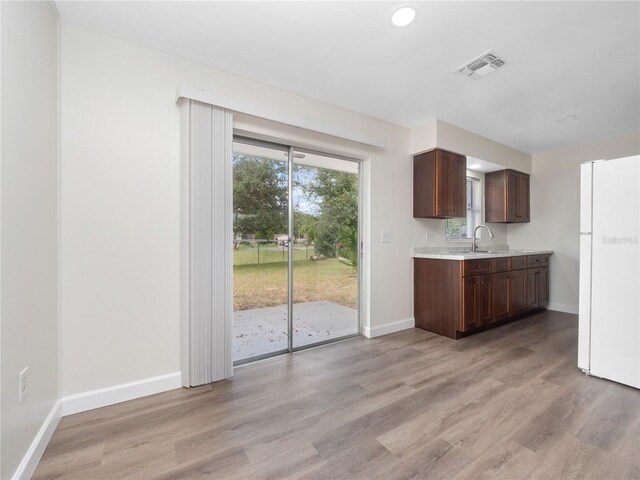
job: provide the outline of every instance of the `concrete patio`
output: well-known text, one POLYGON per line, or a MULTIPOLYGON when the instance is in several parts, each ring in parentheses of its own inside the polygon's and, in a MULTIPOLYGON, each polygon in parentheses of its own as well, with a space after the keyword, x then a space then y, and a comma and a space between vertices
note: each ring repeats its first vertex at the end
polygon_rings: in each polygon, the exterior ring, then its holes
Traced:
MULTIPOLYGON (((234 328, 233 357, 234 361, 248 358, 287 349, 287 305, 240 311, 234 312, 234 328)), ((357 310, 327 301, 320 301, 293 304, 293 347, 299 347, 345 336, 354 334, 358 332, 357 310)))

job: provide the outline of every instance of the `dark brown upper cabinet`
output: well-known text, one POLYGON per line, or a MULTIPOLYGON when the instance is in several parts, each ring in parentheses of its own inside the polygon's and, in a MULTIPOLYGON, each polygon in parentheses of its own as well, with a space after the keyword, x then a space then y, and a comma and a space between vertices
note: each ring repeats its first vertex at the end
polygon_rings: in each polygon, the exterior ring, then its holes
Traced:
POLYGON ((530 178, 528 174, 523 173, 508 169, 485 174, 485 221, 489 223, 526 223, 530 221, 530 207, 529 203, 530 193, 530 178))
POLYGON ((466 187, 467 183, 466 176, 466 157, 458 154, 439 149, 436 149, 413 157, 413 218, 442 218, 465 217, 467 197, 466 187))

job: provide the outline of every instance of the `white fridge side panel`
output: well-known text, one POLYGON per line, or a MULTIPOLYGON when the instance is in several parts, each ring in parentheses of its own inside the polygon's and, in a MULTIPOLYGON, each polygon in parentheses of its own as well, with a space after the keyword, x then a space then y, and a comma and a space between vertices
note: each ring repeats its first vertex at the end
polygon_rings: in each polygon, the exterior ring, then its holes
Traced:
POLYGON ((592 295, 591 306, 591 351, 590 368, 591 374, 640 388, 640 247, 638 243, 640 200, 640 160, 637 156, 594 164, 593 183, 592 295))
POLYGON ((581 165, 580 215, 580 255, 579 260, 580 264, 579 277, 579 320, 578 343, 578 368, 589 372, 590 364, 591 320, 591 258, 592 250, 591 246, 592 240, 591 231, 592 225, 592 182, 593 162, 588 162, 581 165))
POLYGON ((591 235, 581 235, 580 240, 580 261, 579 288, 579 319, 578 342, 578 368, 589 372, 590 366, 591 318, 591 235))
POLYGON ((580 216, 580 233, 591 232, 592 224, 592 170, 594 163, 591 162, 581 164, 580 216))

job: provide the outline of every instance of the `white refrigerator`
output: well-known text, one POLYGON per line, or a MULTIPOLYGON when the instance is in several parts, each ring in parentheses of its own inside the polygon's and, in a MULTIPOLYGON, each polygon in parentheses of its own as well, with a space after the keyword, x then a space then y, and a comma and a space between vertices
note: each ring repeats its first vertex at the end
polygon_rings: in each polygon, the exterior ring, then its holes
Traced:
POLYGON ((640 389, 640 246, 639 241, 640 207, 640 155, 612 160, 588 162, 581 165, 580 269, 578 366, 587 374, 607 379, 640 389))

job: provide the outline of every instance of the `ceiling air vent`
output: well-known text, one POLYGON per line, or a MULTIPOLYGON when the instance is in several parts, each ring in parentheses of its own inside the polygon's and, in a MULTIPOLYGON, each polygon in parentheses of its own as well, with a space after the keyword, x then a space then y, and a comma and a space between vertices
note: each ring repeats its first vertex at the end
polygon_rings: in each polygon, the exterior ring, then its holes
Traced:
POLYGON ((492 51, 488 51, 471 61, 457 68, 454 72, 456 73, 460 73, 472 78, 482 78, 497 70, 505 65, 505 61, 498 55, 492 51))

